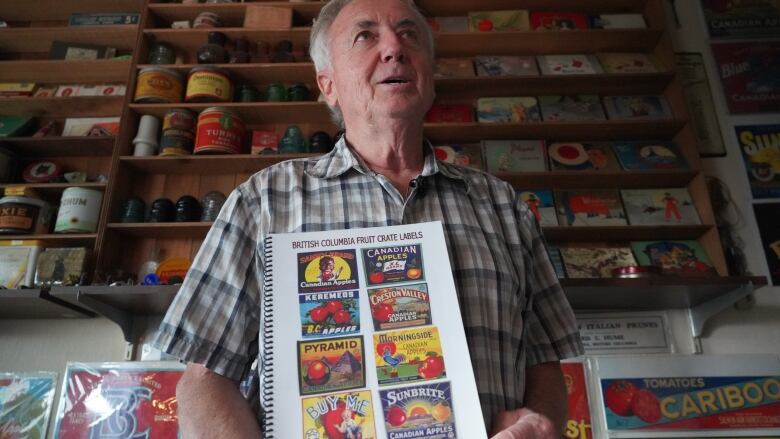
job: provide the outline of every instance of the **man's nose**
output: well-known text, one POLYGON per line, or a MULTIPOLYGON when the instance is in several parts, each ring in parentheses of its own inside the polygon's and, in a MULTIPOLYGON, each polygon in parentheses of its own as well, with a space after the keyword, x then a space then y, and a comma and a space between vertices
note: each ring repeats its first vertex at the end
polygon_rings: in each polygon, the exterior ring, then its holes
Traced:
POLYGON ((403 43, 399 37, 394 31, 390 33, 386 33, 382 38, 381 45, 381 58, 383 62, 391 62, 393 61, 401 63, 405 62, 406 58, 405 49, 403 43))

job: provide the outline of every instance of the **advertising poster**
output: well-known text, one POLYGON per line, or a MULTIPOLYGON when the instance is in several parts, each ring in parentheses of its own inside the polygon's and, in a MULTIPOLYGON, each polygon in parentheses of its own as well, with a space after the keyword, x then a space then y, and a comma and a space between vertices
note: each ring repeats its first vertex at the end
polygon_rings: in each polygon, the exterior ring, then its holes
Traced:
POLYGON ((21 438, 34 439, 45 439, 56 386, 56 373, 40 373, 20 374, 0 373, 0 438, 7 439, 21 438))
POLYGON ((652 431, 773 429, 780 428, 780 376, 658 377, 649 376, 638 378, 601 379, 601 389, 608 430, 652 431))
POLYGON ((780 3, 776 0, 756 0, 742 1, 720 0, 702 0, 702 7, 709 32, 711 38, 748 37, 757 37, 780 36, 780 3))
POLYGON ((563 437, 567 439, 593 439, 590 409, 588 401, 585 372, 583 363, 577 362, 565 362, 560 365, 565 380, 568 402, 568 415, 564 430, 563 437))
POLYGON ((729 110, 732 114, 739 113, 760 113, 780 111, 780 41, 761 42, 756 41, 750 42, 712 44, 713 55, 716 62, 720 79, 729 110))
POLYGON ((780 125, 753 125, 749 126, 736 126, 735 130, 738 142, 745 164, 753 197, 757 199, 766 198, 780 198, 780 125))
POLYGON ((704 157, 722 156, 726 155, 725 145, 722 137, 709 82, 703 62, 702 54, 698 53, 675 53, 675 63, 682 82, 685 98, 697 140, 697 147, 700 155, 704 157))
POLYGON ((55 439, 147 438, 152 439, 177 439, 178 433, 176 386, 183 372, 184 366, 176 362, 163 363, 143 362, 127 362, 123 363, 69 363, 67 367, 54 436, 55 439))
POLYGON ((753 206, 761 238, 763 248, 766 256, 772 283, 776 286, 780 285, 780 203, 770 203, 766 204, 754 204, 753 206))

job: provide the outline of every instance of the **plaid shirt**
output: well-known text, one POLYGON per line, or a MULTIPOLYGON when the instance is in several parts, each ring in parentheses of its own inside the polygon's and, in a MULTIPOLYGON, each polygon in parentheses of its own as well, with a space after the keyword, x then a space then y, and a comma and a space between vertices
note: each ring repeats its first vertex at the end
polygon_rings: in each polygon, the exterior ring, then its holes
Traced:
MULTIPOLYGON (((315 158, 286 161, 262 170, 233 191, 202 245, 183 284, 160 327, 155 343, 161 350, 186 361, 199 363, 235 381, 247 378, 260 349, 261 299, 263 280, 263 240, 268 234, 388 226, 440 220, 443 226, 485 422, 490 426, 494 414, 522 406, 524 391, 524 369, 531 365, 576 356, 583 352, 574 317, 549 260, 537 221, 509 184, 483 172, 436 161, 428 146, 423 171, 406 200, 385 176, 374 173, 353 153, 342 138, 331 153, 315 158)), ((256 394, 250 400, 259 407, 256 394)))

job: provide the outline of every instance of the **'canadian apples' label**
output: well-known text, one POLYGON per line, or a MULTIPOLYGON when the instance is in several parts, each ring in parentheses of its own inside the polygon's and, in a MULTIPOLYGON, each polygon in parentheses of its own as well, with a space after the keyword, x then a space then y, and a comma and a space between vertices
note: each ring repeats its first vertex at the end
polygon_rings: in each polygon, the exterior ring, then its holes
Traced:
POLYGON ((303 430, 302 439, 344 439, 348 438, 377 439, 373 410, 371 391, 359 391, 326 395, 304 398, 302 402, 303 418, 303 430))
POLYGON ((298 253, 298 269, 299 293, 306 293, 332 291, 354 290, 359 287, 358 278, 357 259, 355 250, 351 249, 298 253))
POLYGON ((359 291, 338 291, 336 292, 312 293, 299 294, 299 305, 301 320, 301 330, 303 338, 312 338, 316 337, 346 335, 360 333, 359 291))
POLYGON ((356 337, 332 338, 298 342, 299 386, 301 395, 309 395, 365 387, 365 367, 363 341, 361 336, 356 337))
POLYGON ((372 289, 368 290, 369 300, 375 331, 428 325, 432 323, 428 289, 425 283, 400 286, 372 289))
POLYGON ((455 424, 455 417, 452 407, 451 387, 449 382, 433 383, 380 391, 380 397, 387 434, 387 439, 423 438, 430 439, 448 439, 457 438, 455 424))
POLYGON ((381 386, 404 382, 423 381, 444 378, 446 377, 445 363, 437 327, 424 327, 407 330, 380 333, 373 336, 377 376, 378 383, 381 386))
POLYGON ((363 260, 366 273, 367 284, 375 286, 394 283, 424 280, 422 252, 420 243, 411 245, 403 245, 388 247, 363 249, 363 260))

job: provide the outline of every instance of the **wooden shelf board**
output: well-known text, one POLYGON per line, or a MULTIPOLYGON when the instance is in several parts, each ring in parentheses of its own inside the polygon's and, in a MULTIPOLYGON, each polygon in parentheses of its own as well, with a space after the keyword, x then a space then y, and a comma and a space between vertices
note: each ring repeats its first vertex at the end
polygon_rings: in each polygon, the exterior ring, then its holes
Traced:
POLYGON ((59 136, 50 136, 48 137, 0 137, 0 147, 8 149, 21 156, 28 157, 56 157, 79 156, 111 156, 115 140, 114 136, 96 136, 92 137, 78 136, 63 137, 59 136))
POLYGON ((22 1, 0 1, 0 17, 7 21, 38 21, 67 20, 72 13, 98 12, 102 13, 115 12, 139 12, 144 2, 137 0, 79 0, 75 2, 64 2, 60 0, 26 0, 22 1))
POLYGON ((73 318, 83 318, 95 316, 94 314, 80 307, 54 297, 39 289, 17 289, 15 290, 0 290, 0 319, 50 319, 73 318))
POLYGON ((79 291, 84 295, 129 314, 143 316, 164 314, 179 289, 179 285, 169 286, 92 286, 70 287, 53 287, 50 293, 53 297, 88 308, 89 307, 77 301, 79 291))
POLYGON ((144 238, 201 238, 205 237, 213 222, 171 222, 169 223, 107 223, 107 230, 118 232, 123 235, 144 238))
POLYGON ((210 107, 217 106, 231 110, 238 114, 246 124, 267 123, 329 123, 330 119, 326 104, 313 101, 304 101, 302 102, 230 102, 217 104, 213 103, 200 103, 196 104, 188 103, 160 104, 131 104, 130 108, 140 114, 148 114, 163 118, 168 109, 177 108, 189 109, 198 112, 210 107))
POLYGON ((100 60, 34 60, 0 61, 0 81, 7 82, 27 82, 53 84, 63 84, 76 83, 80 84, 95 83, 126 83, 130 73, 131 61, 122 59, 102 59, 100 60))
POLYGON ((669 187, 682 187, 687 185, 698 173, 691 169, 661 171, 654 170, 638 171, 617 171, 611 172, 589 171, 560 171, 517 173, 501 173, 496 175, 519 189, 580 189, 584 187, 595 189, 609 189, 617 187, 621 189, 638 189, 658 187, 660 182, 669 187))
POLYGON ((103 190, 106 188, 106 183, 88 182, 86 183, 12 183, 0 184, 0 191, 4 190, 8 188, 21 187, 32 189, 43 194, 57 194, 63 192, 66 188, 76 187, 92 189, 103 190))
POLYGON ((544 235, 549 241, 559 243, 590 242, 600 242, 604 241, 617 242, 623 242, 647 240, 666 240, 697 239, 715 226, 711 225, 687 225, 665 226, 581 226, 577 227, 557 226, 543 227, 544 235))
POLYGON ((660 72, 658 73, 634 74, 563 75, 546 76, 449 78, 436 78, 435 83, 437 97, 470 98, 476 98, 490 96, 517 96, 530 95, 534 96, 568 94, 597 94, 601 95, 620 94, 662 94, 665 89, 675 76, 673 72, 660 72))
POLYGON ((767 281, 762 277, 667 277, 633 279, 562 279, 561 284, 574 310, 641 310, 684 309, 701 304, 725 294, 752 282, 756 288, 766 285, 767 281))
POLYGON ((436 54, 440 57, 457 56, 473 56, 482 54, 501 55, 515 55, 570 54, 604 52, 652 52, 658 43, 662 34, 662 30, 652 29, 627 29, 623 30, 574 30, 563 32, 539 32, 529 31, 481 33, 475 32, 453 33, 439 33, 435 39, 436 54))
MULTIPOLYGON (((200 4, 171 4, 153 3, 149 5, 149 10, 157 17, 169 23, 175 21, 188 20, 192 21, 200 13, 206 11, 216 13, 224 25, 231 26, 242 26, 246 7, 249 3, 200 4)), ((309 23, 317 16, 324 3, 320 2, 296 2, 264 1, 251 3, 269 7, 292 8, 297 19, 309 23)))
POLYGON ((54 40, 66 41, 72 43, 98 44, 126 51, 134 49, 138 29, 137 25, 106 25, 108 26, 60 27, 26 27, 0 29, 0 52, 21 52, 25 53, 38 52, 48 53, 54 40))
POLYGON ((174 157, 164 157, 154 156, 148 157, 124 156, 120 157, 121 164, 130 168, 136 172, 148 174, 196 174, 207 175, 253 173, 271 165, 286 160, 315 156, 319 154, 294 154, 260 155, 238 154, 236 155, 198 155, 174 157))
POLYGON ((545 139, 552 140, 559 139, 563 136, 568 139, 589 140, 664 139, 672 139, 684 126, 686 122, 678 120, 644 121, 615 121, 571 122, 540 122, 518 123, 438 123, 425 125, 425 134, 428 139, 435 144, 458 143, 472 143, 484 140, 519 139, 545 139))
MULTIPOLYGON (((435 78, 437 97, 466 98, 476 98, 486 96, 568 94, 661 94, 674 77, 674 72, 657 72, 659 73, 627 74, 568 75, 547 76, 435 78)), ((237 64, 216 64, 221 68, 228 69, 233 77, 235 83, 246 83, 253 84, 279 82, 288 84, 298 82, 314 84, 316 80, 313 63, 302 62, 300 63, 259 63, 237 64)), ((184 75, 197 64, 159 65, 177 71, 184 75)), ((153 65, 138 65, 139 70, 153 65)))
MULTIPOLYGON (((262 41, 270 44, 271 48, 278 42, 282 40, 288 40, 293 43, 295 50, 299 50, 308 45, 310 29, 309 27, 298 27, 285 30, 261 30, 238 27, 223 27, 218 30, 225 34, 230 42, 237 38, 244 37, 251 41, 262 41)), ((168 43, 178 50, 182 50, 194 55, 199 47, 207 41, 207 34, 213 29, 144 29, 144 35, 155 38, 155 41, 168 43)))
POLYGON ((470 11, 481 10, 499 10, 526 9, 534 11, 546 11, 557 12, 562 11, 592 14, 597 13, 637 13, 642 12, 645 1, 621 0, 590 0, 586 2, 579 0, 556 0, 552 2, 548 0, 484 0, 476 4, 470 4, 466 2, 454 2, 450 0, 417 0, 416 3, 420 9, 436 16, 466 16, 470 11))
POLYGON ((69 234, 48 234, 26 235, 6 235, 0 234, 0 240, 38 240, 43 241, 51 246, 84 246, 90 248, 92 247, 97 236, 97 234, 81 234, 71 233, 69 234))
POLYGON ((19 115, 55 117, 96 117, 121 116, 124 96, 75 96, 73 97, 48 97, 44 98, 30 97, 10 97, 0 98, 0 115, 8 116, 13 115, 19 115))

